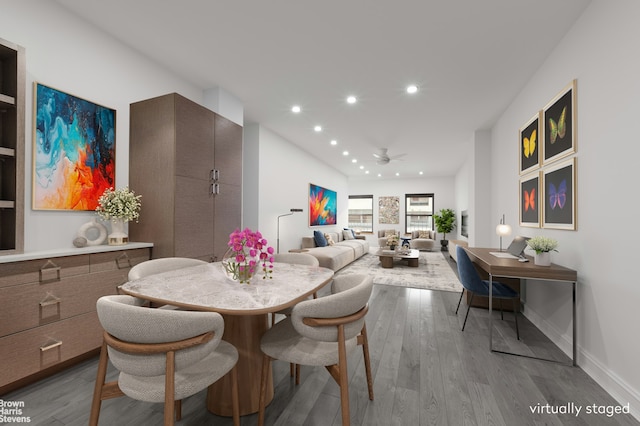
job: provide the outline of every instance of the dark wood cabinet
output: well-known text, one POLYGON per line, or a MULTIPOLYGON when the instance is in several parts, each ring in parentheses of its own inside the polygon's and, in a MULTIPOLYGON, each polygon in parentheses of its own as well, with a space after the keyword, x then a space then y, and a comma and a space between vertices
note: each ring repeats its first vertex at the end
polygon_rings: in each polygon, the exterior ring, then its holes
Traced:
POLYGON ((23 252, 24 218, 24 171, 25 117, 25 51, 22 47, 5 40, 0 39, 0 254, 11 254, 23 252))
POLYGON ((130 223, 129 229, 130 239, 154 242, 154 258, 177 256, 213 261, 221 259, 226 249, 229 234, 241 224, 242 134, 242 127, 180 95, 174 93, 130 104, 130 149, 129 180, 131 189, 142 196, 142 212, 138 223, 130 223))

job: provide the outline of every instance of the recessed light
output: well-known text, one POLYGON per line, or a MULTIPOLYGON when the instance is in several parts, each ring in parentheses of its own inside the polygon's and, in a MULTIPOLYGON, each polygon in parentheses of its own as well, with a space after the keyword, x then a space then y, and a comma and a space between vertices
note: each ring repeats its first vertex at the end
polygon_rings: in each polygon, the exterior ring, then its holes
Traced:
POLYGON ((423 175, 423 171, 421 171, 420 170, 419 175, 423 175))
POLYGON ((293 105, 295 106, 292 106, 291 111, 294 113, 300 113, 301 111, 301 107, 297 105, 293 105))
POLYGON ((407 93, 412 94, 416 93, 418 91, 418 87, 415 85, 408 85, 406 89, 407 93))
POLYGON ((345 150, 344 152, 343 150, 343 155, 346 156, 350 155, 349 154, 349 152, 345 150))
POLYGON ((338 145, 337 144, 337 140, 333 139, 335 140, 331 140, 330 143, 332 146, 338 145))
POLYGON ((358 160, 354 158, 355 159, 350 160, 353 162, 351 163, 357 163, 358 160))
POLYGON ((352 96, 348 96, 346 100, 347 100, 347 103, 352 104, 353 104, 357 102, 357 98, 355 96, 351 95, 352 96))
POLYGON ((365 174, 369 174, 369 170, 367 170, 366 169, 365 174))
POLYGON ((360 170, 363 170, 365 168, 363 167, 365 166, 361 165, 359 166, 360 170))
POLYGON ((323 131, 322 130, 322 126, 318 125, 317 125, 314 127, 314 131, 319 132, 323 131))
POLYGON ((377 176, 379 177, 382 177, 382 174, 380 173, 379 172, 377 176))
POLYGON ((396 172, 395 176, 396 174, 396 176, 400 176, 399 172, 396 172))

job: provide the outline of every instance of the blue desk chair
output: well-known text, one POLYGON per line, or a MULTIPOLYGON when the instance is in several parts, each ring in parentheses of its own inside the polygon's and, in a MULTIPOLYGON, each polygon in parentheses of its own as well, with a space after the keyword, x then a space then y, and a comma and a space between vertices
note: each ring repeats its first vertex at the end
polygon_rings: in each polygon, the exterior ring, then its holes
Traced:
MULTIPOLYGON (((457 264, 460 281, 464 288, 461 294, 456 313, 457 315, 465 290, 471 293, 471 297, 463 325, 461 330, 464 331, 473 297, 476 294, 487 297, 489 296, 489 281, 481 279, 478 273, 463 247, 457 245, 457 264)), ((517 301, 520 295, 515 290, 499 282, 493 281, 493 298, 500 300, 501 317, 503 318, 502 311, 502 300, 507 299, 511 299, 513 303, 513 311, 515 316, 516 332, 519 341, 519 332, 517 318, 517 301)))

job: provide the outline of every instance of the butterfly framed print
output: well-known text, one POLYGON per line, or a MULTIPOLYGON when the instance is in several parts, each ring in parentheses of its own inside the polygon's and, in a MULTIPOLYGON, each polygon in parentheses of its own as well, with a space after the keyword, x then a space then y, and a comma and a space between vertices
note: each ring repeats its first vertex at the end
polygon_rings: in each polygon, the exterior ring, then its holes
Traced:
POLYGON ((541 135, 540 126, 540 121, 541 111, 535 115, 519 130, 520 162, 519 174, 524 174, 534 170, 540 167, 540 152, 538 135, 541 135))
POLYGON ((520 179, 520 217, 520 226, 527 227, 540 227, 540 172, 538 171, 525 176, 520 179))
POLYGON ((543 228, 549 228, 572 230, 576 230, 576 213, 577 209, 576 198, 576 165, 577 159, 574 157, 571 159, 557 163, 543 171, 543 185, 544 191, 543 198, 544 202, 543 219, 543 228))
POLYGON ((544 138, 543 145, 543 163, 546 164, 555 161, 573 153, 576 151, 576 99, 577 81, 573 80, 543 109, 542 125, 544 138))

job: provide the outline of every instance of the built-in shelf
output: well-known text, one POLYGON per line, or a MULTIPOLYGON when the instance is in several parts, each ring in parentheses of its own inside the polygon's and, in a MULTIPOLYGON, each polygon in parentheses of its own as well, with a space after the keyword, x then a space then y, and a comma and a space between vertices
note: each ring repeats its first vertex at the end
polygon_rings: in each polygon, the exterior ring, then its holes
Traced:
POLYGON ((11 157, 15 157, 15 150, 10 148, 0 147, 0 156, 11 157))
POLYGON ((0 104, 3 104, 9 106, 15 106, 15 98, 7 95, 3 94, 0 93, 0 104))
POLYGON ((14 208, 15 206, 15 202, 13 201, 4 200, 0 200, 0 208, 3 209, 14 208))

